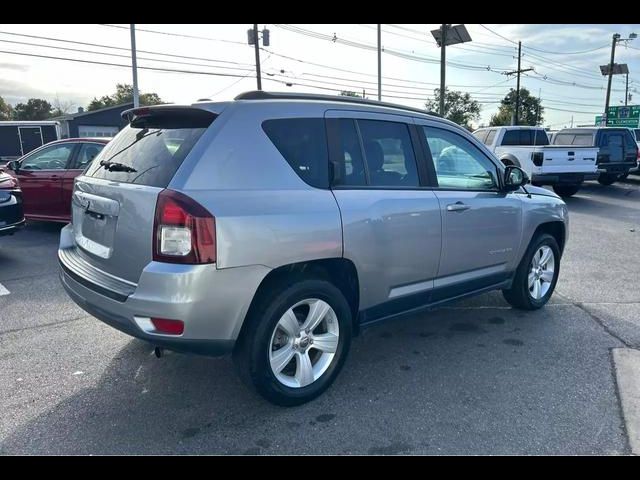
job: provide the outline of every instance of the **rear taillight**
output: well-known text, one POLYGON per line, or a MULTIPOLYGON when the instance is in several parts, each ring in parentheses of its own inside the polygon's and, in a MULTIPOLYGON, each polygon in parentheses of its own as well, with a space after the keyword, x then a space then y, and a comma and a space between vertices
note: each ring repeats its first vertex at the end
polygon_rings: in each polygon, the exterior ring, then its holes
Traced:
POLYGON ((215 219, 207 210, 188 196, 172 190, 164 190, 159 194, 156 206, 154 226, 153 260, 163 262, 189 264, 199 264, 216 263, 216 242, 215 219))
POLYGON ((531 155, 532 159, 532 163, 533 162, 535 166, 542 166, 544 158, 544 156, 543 152, 533 152, 531 155))

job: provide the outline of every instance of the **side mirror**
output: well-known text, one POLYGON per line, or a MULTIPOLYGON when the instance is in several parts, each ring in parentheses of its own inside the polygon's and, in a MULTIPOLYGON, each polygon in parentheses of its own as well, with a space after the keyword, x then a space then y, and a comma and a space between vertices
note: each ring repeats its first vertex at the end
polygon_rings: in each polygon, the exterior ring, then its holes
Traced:
POLYGON ((509 191, 514 191, 525 185, 529 182, 529 178, 525 171, 519 167, 512 165, 507 165, 504 172, 503 182, 504 190, 509 191))
POLYGON ((8 168, 13 171, 16 172, 19 170, 20 166, 20 162, 16 161, 18 160, 14 160, 7 163, 7 168, 8 168))

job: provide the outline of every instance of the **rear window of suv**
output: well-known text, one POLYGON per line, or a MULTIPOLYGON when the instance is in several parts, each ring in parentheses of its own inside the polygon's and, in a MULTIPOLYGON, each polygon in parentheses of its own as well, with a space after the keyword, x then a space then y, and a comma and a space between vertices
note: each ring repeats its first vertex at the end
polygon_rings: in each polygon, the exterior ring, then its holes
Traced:
POLYGON ((263 122, 262 127, 267 136, 298 176, 309 185, 319 188, 328 188, 329 178, 329 170, 327 140, 324 119, 320 118, 289 118, 267 120, 263 122))
POLYGON ((215 118, 215 114, 200 109, 177 109, 153 110, 146 116, 136 118, 113 139, 92 162, 85 172, 86 176, 119 182, 166 188, 175 173, 195 144, 215 118))

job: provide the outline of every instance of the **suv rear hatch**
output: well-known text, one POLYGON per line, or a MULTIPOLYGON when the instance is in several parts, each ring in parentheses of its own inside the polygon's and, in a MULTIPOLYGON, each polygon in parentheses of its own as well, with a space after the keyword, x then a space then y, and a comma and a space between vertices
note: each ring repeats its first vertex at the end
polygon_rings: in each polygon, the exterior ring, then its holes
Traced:
POLYGON ((154 231, 154 216, 158 196, 168 185, 178 169, 201 136, 217 116, 213 113, 202 109, 190 107, 160 106, 130 110, 122 115, 128 115, 131 123, 116 136, 91 163, 82 176, 76 179, 72 201, 72 220, 75 251, 67 253, 74 256, 76 264, 88 263, 87 272, 97 270, 132 283, 137 283, 143 269, 153 259, 154 231))

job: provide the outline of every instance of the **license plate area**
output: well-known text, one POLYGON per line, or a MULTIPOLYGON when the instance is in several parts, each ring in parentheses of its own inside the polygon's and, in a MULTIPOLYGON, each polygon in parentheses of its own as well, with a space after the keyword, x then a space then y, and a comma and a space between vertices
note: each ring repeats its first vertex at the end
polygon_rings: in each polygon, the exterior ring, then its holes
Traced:
POLYGON ((101 258, 108 259, 112 256, 119 209, 118 201, 82 192, 75 192, 73 199, 73 216, 72 220, 74 231, 75 243, 84 250, 101 258))

